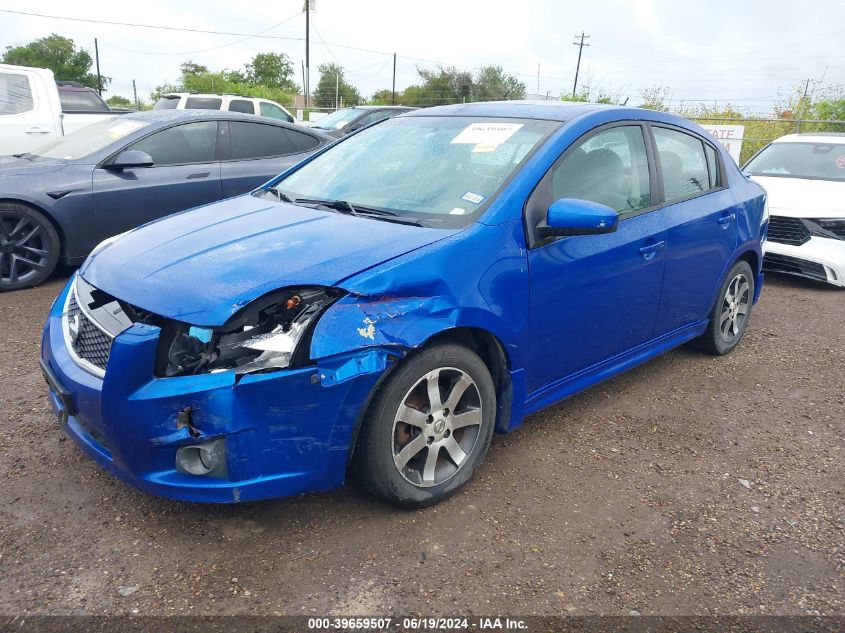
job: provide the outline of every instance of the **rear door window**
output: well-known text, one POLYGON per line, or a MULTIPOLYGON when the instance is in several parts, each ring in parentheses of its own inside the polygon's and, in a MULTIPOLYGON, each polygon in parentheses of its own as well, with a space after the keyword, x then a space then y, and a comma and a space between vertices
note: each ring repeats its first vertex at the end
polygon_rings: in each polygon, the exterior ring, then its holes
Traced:
POLYGON ((285 128, 274 125, 236 121, 228 122, 229 130, 230 160, 245 160, 272 157, 295 153, 298 151, 290 139, 285 128))
POLYGON ((185 109, 201 109, 220 110, 222 103, 222 98, 196 97, 188 97, 186 100, 185 109))
POLYGON ((28 78, 25 74, 11 73, 0 73, 0 115, 5 114, 18 114, 30 111, 34 109, 34 104, 32 92, 28 78))
POLYGON ((228 107, 228 111, 252 114, 255 114, 255 110, 253 102, 246 100, 240 99, 230 100, 228 107))
POLYGON ((185 164, 214 162, 217 133, 217 123, 213 121, 204 121, 184 124, 172 127, 153 134, 139 141, 127 149, 139 150, 147 153, 152 157, 154 166, 161 166, 185 164))
POLYGON ((669 202, 707 191, 716 185, 711 184, 710 171, 704 149, 705 145, 701 139, 676 130, 659 127, 652 127, 663 179, 665 201, 669 202))

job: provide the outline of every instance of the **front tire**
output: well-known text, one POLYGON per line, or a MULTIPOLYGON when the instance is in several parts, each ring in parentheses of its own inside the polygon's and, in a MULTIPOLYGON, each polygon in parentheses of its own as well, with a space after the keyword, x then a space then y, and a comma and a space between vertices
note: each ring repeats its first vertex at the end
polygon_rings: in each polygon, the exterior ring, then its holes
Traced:
POLYGON ((38 210, 23 204, 3 201, 0 205, 0 292, 17 290, 32 287, 46 280, 55 268, 58 262, 60 250, 60 241, 56 229, 47 217, 38 210))
POLYGON ((396 368, 374 397, 365 415, 352 462, 352 471, 363 486, 377 496, 399 506, 413 508, 430 505, 449 497, 469 479, 486 454, 493 434, 496 412, 496 395, 492 379, 486 366, 476 354, 461 345, 448 343, 434 345, 412 355, 396 368))
POLYGON ((691 343, 695 347, 715 355, 724 355, 733 350, 739 343, 745 331, 751 313, 755 288, 754 275, 750 266, 745 260, 739 260, 731 269, 722 285, 716 302, 711 312, 707 329, 703 335, 691 343))

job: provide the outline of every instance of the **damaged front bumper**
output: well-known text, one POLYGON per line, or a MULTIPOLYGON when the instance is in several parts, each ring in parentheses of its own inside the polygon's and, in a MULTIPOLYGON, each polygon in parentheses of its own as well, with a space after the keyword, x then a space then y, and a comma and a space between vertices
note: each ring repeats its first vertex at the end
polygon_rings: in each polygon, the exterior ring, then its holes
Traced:
POLYGON ((237 379, 233 371, 158 379, 153 373, 160 329, 137 322, 113 340, 107 368, 102 379, 81 368, 71 357, 62 328, 62 312, 70 282, 53 305, 44 331, 42 343, 42 366, 49 379, 51 405, 68 434, 100 465, 123 480, 145 491, 179 500, 202 502, 233 502, 254 500, 328 489, 342 485, 360 413, 389 361, 387 353, 376 348, 336 356, 315 366, 245 375, 237 379), (176 467, 179 448, 210 446, 226 462, 201 476, 176 467))

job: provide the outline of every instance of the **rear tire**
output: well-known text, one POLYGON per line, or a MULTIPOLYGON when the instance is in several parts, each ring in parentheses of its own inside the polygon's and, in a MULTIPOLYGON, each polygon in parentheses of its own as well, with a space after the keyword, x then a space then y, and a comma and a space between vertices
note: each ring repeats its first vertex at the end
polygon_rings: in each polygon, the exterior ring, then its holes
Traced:
POLYGON ((715 355, 723 355, 732 351, 739 343, 746 329, 751 313, 755 288, 755 278, 750 265, 744 260, 737 261, 727 275, 720 289, 717 300, 711 312, 707 329, 703 335, 691 342, 691 346, 715 355))
POLYGON ((14 202, 1 202, 0 207, 0 292, 17 290, 32 287, 41 283, 48 278, 57 265, 60 252, 60 240, 57 232, 51 221, 41 212, 27 205, 14 202))
POLYGON ((365 415, 351 464, 353 474, 366 489, 388 502, 407 508, 419 508, 436 503, 450 496, 469 479, 486 454, 492 437, 496 413, 496 396, 493 381, 485 364, 475 353, 460 345, 445 343, 425 348, 406 359, 389 377, 375 395, 365 415))

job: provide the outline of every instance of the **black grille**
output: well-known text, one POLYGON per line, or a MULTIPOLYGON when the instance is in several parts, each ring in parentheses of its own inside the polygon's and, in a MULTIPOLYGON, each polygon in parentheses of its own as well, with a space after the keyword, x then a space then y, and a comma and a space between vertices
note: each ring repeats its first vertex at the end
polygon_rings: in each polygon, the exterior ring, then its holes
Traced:
POLYGON ((764 269, 769 271, 778 272, 802 276, 822 281, 827 281, 827 276, 824 267, 820 264, 789 256, 772 253, 767 253, 764 258, 764 269))
POLYGON ((810 238, 810 231, 800 219, 781 216, 770 216, 769 220, 768 235, 768 240, 793 245, 801 245, 807 242, 810 238))
POLYGON ((72 291, 69 302, 67 318, 69 324, 78 318, 78 335, 74 338, 72 332, 74 328, 69 328, 73 349, 77 356, 87 361, 100 369, 105 370, 109 357, 112 342, 112 338, 97 327, 85 314, 79 307, 74 293, 72 291))

